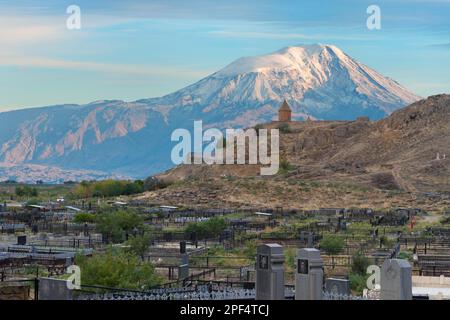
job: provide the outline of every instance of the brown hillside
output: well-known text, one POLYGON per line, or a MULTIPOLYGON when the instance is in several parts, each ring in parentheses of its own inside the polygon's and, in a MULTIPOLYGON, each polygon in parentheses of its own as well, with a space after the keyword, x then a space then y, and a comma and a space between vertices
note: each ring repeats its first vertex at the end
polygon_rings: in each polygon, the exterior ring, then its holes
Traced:
MULTIPOLYGON (((437 95, 417 102, 392 114, 387 118, 373 123, 364 117, 352 122, 321 121, 290 122, 288 131, 281 134, 280 148, 281 158, 288 160, 291 165, 289 172, 270 177, 259 177, 259 166, 235 165, 182 165, 163 174, 158 178, 173 180, 185 180, 190 186, 191 190, 195 189, 193 181, 212 181, 211 188, 227 190, 226 199, 239 202, 246 197, 243 190, 237 190, 235 195, 226 186, 229 179, 234 186, 241 178, 250 181, 261 181, 273 187, 281 187, 280 193, 286 190, 286 182, 292 185, 292 181, 313 181, 322 185, 351 185, 379 192, 386 190, 415 194, 426 192, 450 192, 450 95, 437 95)), ((276 122, 263 125, 267 128, 275 128, 281 125, 276 122)), ((324 196, 330 198, 343 196, 338 193, 324 196)), ((244 201, 254 202, 256 195, 244 201)), ((357 205, 363 205, 364 198, 357 205)), ((183 195, 182 187, 179 191, 183 195)))

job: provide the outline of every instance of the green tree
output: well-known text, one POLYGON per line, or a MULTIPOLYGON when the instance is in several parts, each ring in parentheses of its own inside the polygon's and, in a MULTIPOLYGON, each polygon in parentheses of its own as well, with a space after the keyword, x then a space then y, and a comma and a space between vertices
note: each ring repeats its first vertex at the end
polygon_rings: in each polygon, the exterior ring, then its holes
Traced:
POLYGON ((136 229, 141 230, 143 229, 143 221, 142 217, 138 215, 135 211, 127 210, 120 210, 116 211, 109 211, 103 212, 97 215, 96 221, 98 230, 103 233, 109 236, 113 242, 122 242, 125 233, 130 233, 136 229))
POLYGON ((147 234, 143 234, 145 235, 140 235, 134 236, 129 239, 126 244, 129 246, 128 251, 138 256, 143 260, 144 260, 145 254, 148 250, 150 243, 150 236, 147 234))
POLYGON ((38 195, 39 194, 37 189, 36 188, 32 188, 28 186, 24 185, 26 186, 17 186, 15 189, 15 194, 18 196, 22 197, 26 196, 31 197, 37 197, 38 195))

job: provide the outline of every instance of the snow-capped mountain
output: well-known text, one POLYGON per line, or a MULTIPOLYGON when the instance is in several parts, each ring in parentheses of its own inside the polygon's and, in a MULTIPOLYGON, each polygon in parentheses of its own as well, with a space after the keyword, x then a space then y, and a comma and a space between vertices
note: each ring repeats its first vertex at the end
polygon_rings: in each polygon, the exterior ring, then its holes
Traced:
POLYGON ((164 98, 171 106, 198 106, 205 114, 217 110, 221 113, 229 110, 244 111, 251 110, 258 113, 268 113, 260 116, 267 120, 276 115, 276 109, 285 98, 294 109, 294 118, 299 119, 309 116, 316 119, 349 120, 365 114, 373 119, 382 118, 399 108, 420 99, 395 81, 385 77, 374 70, 356 61, 334 46, 328 45, 302 45, 304 46, 288 47, 269 55, 240 58, 221 70, 198 82, 164 98))
POLYGON ((205 126, 228 127, 244 127, 274 119, 281 102, 285 99, 292 105, 294 119, 303 119, 307 117, 318 119, 351 120, 361 116, 377 119, 384 117, 397 109, 420 99, 393 80, 384 77, 372 69, 356 61, 334 46, 324 45, 303 45, 283 49, 269 55, 239 59, 217 72, 192 85, 164 97, 139 100, 134 102, 112 101, 99 101, 84 105, 64 105, 0 113, 0 162, 11 164, 35 164, 73 170, 93 170, 136 177, 142 177, 171 167, 170 151, 173 146, 170 140, 171 132, 176 128, 192 129, 194 120, 203 120, 205 126))

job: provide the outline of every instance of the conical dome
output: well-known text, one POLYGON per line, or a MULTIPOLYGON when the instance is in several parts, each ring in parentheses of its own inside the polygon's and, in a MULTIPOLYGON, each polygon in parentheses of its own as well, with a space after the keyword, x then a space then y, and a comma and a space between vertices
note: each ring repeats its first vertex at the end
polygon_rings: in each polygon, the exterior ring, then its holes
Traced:
POLYGON ((289 105, 286 100, 287 99, 285 99, 281 106, 279 110, 282 111, 291 111, 291 109, 289 105))

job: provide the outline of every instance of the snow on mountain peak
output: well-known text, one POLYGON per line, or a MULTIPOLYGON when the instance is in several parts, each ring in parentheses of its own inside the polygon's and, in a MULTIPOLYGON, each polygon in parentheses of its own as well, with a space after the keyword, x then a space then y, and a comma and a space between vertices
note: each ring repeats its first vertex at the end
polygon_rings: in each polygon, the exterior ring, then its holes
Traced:
POLYGON ((331 51, 338 57, 341 59, 345 59, 346 55, 341 50, 334 46, 328 45, 312 44, 314 45, 303 45, 287 47, 267 55, 256 56, 252 57, 244 57, 236 60, 215 74, 216 77, 226 77, 255 72, 261 72, 289 70, 301 70, 305 68, 310 61, 315 62, 319 62, 322 53, 325 57, 331 51))

